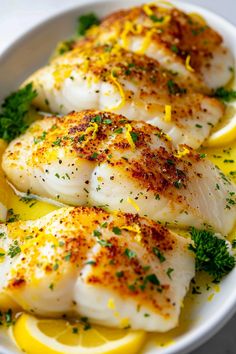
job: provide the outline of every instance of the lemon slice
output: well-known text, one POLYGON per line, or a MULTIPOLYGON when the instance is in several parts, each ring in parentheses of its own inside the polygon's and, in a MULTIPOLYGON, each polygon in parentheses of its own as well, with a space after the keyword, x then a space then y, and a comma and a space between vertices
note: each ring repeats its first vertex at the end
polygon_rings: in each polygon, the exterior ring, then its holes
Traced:
POLYGON ((211 147, 222 146, 224 146, 230 143, 235 140, 236 134, 236 119, 235 108, 231 107, 228 108, 229 111, 227 115, 223 121, 215 128, 210 136, 204 145, 211 147))
POLYGON ((104 354, 121 354, 126 353, 133 354, 137 353, 144 342, 146 335, 144 331, 136 331, 113 329, 97 326, 93 326, 88 329, 87 322, 83 323, 76 323, 72 324, 65 320, 47 319, 40 319, 23 313, 17 320, 13 328, 13 336, 18 346, 25 352, 29 354, 104 354))

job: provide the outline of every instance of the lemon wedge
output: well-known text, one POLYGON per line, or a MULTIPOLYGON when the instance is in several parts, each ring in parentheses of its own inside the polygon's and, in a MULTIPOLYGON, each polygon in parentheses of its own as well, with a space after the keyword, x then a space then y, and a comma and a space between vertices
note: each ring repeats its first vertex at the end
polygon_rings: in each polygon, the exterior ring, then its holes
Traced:
POLYGON ((119 354, 126 353, 133 354, 137 353, 144 342, 146 335, 144 331, 136 331, 113 329, 97 326, 93 326, 89 329, 82 323, 76 323, 72 324, 65 320, 47 319, 39 319, 27 314, 22 314, 17 320, 13 328, 13 336, 18 346, 27 354, 113 354, 119 354))
POLYGON ((231 107, 228 108, 229 111, 225 118, 213 131, 212 133, 204 145, 207 146, 211 147, 224 146, 230 143, 235 140, 236 134, 236 119, 235 108, 231 107))

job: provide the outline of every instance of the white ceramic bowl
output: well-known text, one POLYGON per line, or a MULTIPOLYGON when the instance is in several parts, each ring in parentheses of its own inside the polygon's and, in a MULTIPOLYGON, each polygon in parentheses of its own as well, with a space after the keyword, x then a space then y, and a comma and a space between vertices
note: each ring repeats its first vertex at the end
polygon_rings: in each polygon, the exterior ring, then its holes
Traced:
MULTIPOLYGON (((58 15, 52 17, 38 26, 29 31, 0 56, 0 76, 1 80, 0 91, 0 101, 12 91, 30 74, 46 62, 57 42, 74 34, 76 21, 77 17, 83 13, 94 12, 101 17, 115 10, 141 4, 146 0, 109 0, 104 1, 96 0, 89 0, 86 4, 80 5, 58 15)), ((195 301, 191 312, 191 325, 187 332, 175 338, 173 344, 159 349, 153 342, 148 343, 141 354, 184 354, 195 349, 212 336, 227 322, 234 313, 236 309, 236 267, 223 281, 220 286, 222 290, 216 294, 211 302, 206 301, 206 293, 198 297, 198 302, 195 301)), ((196 12, 203 15, 211 26, 221 33, 224 38, 226 45, 230 47, 236 59, 236 28, 232 25, 222 18, 200 7, 177 1, 173 1, 178 7, 188 12, 196 12)), ((19 353, 8 341, 3 334, 0 338, 0 354, 6 354, 19 353)))

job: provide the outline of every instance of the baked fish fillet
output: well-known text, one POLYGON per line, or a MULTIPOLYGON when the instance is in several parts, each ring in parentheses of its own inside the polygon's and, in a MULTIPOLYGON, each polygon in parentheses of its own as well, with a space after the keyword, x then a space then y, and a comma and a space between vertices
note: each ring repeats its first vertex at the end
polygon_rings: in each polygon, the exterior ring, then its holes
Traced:
POLYGON ((215 89, 226 84, 232 78, 234 63, 233 56, 230 50, 226 48, 221 35, 211 28, 201 16, 196 14, 187 14, 174 7, 166 7, 153 4, 147 4, 140 7, 136 7, 115 12, 105 18, 99 26, 92 27, 87 34, 87 38, 91 39, 100 44, 109 43, 117 43, 126 49, 139 54, 144 54, 157 60, 166 68, 191 81, 195 84, 202 81, 210 88, 215 89))
POLYGON ((209 135, 212 128, 219 120, 224 111, 224 106, 217 100, 194 91, 193 87, 188 82, 165 70, 153 59, 132 53, 118 47, 100 46, 96 47, 92 42, 82 44, 76 49, 56 59, 49 65, 33 74, 26 82, 32 82, 38 94, 33 103, 42 110, 63 114, 67 114, 73 110, 78 111, 85 109, 91 109, 106 110, 125 115, 128 119, 137 120, 143 120, 162 129, 171 136, 175 144, 186 144, 197 149, 209 135))
POLYGON ((92 322, 113 327, 128 327, 150 331, 167 331, 177 325, 183 299, 188 289, 190 281, 194 275, 194 258, 188 248, 189 244, 188 240, 147 219, 136 215, 119 213, 115 214, 110 214, 101 209, 77 207, 78 208, 62 208, 35 221, 19 222, 0 226, 1 235, 0 246, 5 253, 4 259, 0 264, 1 275, 0 286, 0 292, 4 292, 11 296, 24 310, 44 316, 78 315, 88 317, 92 322))
POLYGON ((231 230, 235 222, 236 212, 236 204, 235 197, 236 187, 225 177, 223 173, 202 155, 194 152, 188 146, 181 146, 179 150, 175 150, 168 136, 158 129, 144 122, 129 121, 125 117, 106 112, 92 111, 86 111, 78 113, 72 113, 63 117, 50 117, 34 123, 25 134, 10 143, 3 157, 2 166, 9 180, 19 191, 36 194, 42 197, 47 197, 71 205, 88 205, 102 206, 108 210, 118 210, 134 213, 138 211, 141 216, 147 216, 154 220, 174 224, 172 225, 203 227, 207 224, 211 225, 216 231, 226 234, 231 230))

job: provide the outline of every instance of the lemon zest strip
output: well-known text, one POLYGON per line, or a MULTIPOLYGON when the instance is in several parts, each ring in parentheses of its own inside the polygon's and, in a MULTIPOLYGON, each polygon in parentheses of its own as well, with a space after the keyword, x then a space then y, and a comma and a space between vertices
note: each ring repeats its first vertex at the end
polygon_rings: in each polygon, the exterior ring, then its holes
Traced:
POLYGON ((186 69, 191 72, 192 72, 196 71, 191 67, 190 63, 191 57, 189 54, 186 58, 185 65, 186 69))
POLYGON ((119 92, 121 96, 121 100, 120 103, 117 104, 117 106, 111 107, 108 108, 113 110, 118 109, 119 109, 124 106, 125 102, 125 94, 123 89, 121 85, 116 78, 113 73, 113 71, 110 76, 110 77, 112 81, 115 85, 117 87, 118 91, 119 92))
POLYGON ((125 126, 126 130, 126 138, 128 141, 129 145, 130 145, 132 150, 134 151, 136 147, 133 140, 131 135, 130 133, 132 130, 132 126, 130 124, 126 124, 125 126))
POLYGON ((172 109, 171 105, 165 105, 165 114, 164 121, 166 122, 170 122, 171 120, 171 109, 172 109))
POLYGON ((175 157, 180 158, 184 156, 189 154, 190 152, 191 151, 187 148, 185 147, 184 146, 182 151, 178 150, 177 154, 174 154, 175 157))
POLYGON ((128 197, 127 198, 127 202, 130 203, 138 212, 140 209, 140 207, 138 205, 132 198, 128 197))

